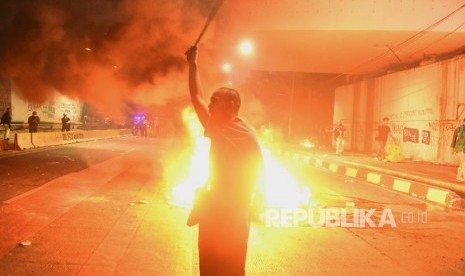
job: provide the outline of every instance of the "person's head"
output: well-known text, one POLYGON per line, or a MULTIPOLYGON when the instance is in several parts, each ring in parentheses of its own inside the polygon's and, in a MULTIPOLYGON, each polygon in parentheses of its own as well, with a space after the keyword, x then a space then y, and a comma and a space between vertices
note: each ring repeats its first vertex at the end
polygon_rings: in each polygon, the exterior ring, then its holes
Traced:
POLYGON ((6 112, 9 112, 7 113, 11 112, 11 108, 9 106, 7 109, 6 107, 6 112))
POLYGON ((388 117, 384 117, 383 120, 383 124, 387 125, 389 122, 389 118, 388 117))
POLYGON ((236 90, 229 88, 225 87, 221 87, 215 91, 212 95, 210 99, 210 103, 208 107, 209 108, 210 116, 211 121, 215 123, 224 123, 229 121, 235 118, 238 114, 241 104, 241 99, 239 94, 236 90))
POLYGON ((64 112, 63 117, 67 117, 67 116, 64 112))
POLYGON ((33 110, 32 115, 36 116, 34 115, 37 115, 37 113, 38 112, 34 111, 33 110))
POLYGON ((342 125, 342 120, 339 119, 337 122, 338 125, 342 125))

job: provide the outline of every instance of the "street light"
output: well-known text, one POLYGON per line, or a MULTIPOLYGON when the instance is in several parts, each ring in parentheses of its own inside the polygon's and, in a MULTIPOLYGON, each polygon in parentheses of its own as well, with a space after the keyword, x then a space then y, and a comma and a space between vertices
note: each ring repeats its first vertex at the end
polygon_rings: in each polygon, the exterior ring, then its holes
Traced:
POLYGON ((228 73, 230 72, 232 67, 231 64, 227 63, 226 63, 224 64, 223 64, 222 68, 224 72, 228 73))
POLYGON ((253 44, 252 42, 248 40, 245 40, 241 42, 238 47, 239 53, 246 56, 251 55, 253 52, 253 44))
MULTIPOLYGON (((232 65, 229 63, 224 63, 222 67, 222 70, 225 72, 228 77, 228 79, 231 77, 232 65)), ((230 80, 228 80, 227 85, 228 86, 232 86, 232 81, 230 80)))

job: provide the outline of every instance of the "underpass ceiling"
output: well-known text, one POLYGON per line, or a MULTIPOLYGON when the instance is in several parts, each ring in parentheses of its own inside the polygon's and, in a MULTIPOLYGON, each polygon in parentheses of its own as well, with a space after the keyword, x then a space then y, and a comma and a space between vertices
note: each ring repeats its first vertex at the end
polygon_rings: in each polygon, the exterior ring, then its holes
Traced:
POLYGON ((215 36, 222 51, 220 55, 228 58, 241 67, 253 70, 276 71, 289 71, 338 74, 344 75, 373 74, 389 70, 407 68, 420 62, 432 62, 448 54, 465 52, 465 1, 403 0, 380 1, 346 0, 298 0, 292 1, 254 0, 252 1, 226 1, 217 16, 215 32, 215 36), (249 39, 254 45, 254 54, 248 57, 238 57, 236 47, 237 43, 245 38, 249 39))

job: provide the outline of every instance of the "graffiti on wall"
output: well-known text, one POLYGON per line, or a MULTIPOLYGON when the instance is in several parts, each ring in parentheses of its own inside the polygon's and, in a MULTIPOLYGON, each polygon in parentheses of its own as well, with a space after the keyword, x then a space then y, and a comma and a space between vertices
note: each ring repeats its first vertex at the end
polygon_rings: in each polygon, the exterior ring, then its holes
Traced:
POLYGON ((68 116, 69 117, 74 119, 75 120, 76 120, 80 118, 81 109, 80 111, 80 106, 75 103, 63 102, 61 102, 59 106, 60 110, 60 117, 62 113, 66 113, 68 116))
POLYGON ((419 141, 419 131, 418 129, 408 128, 407 127, 403 129, 403 142, 407 142, 418 143, 419 141))
POLYGON ((391 125, 391 130, 394 135, 403 134, 403 131, 405 127, 406 129, 407 122, 392 122, 391 125))
POLYGON ((77 103, 73 102, 61 101, 53 102, 43 104, 27 103, 27 110, 30 115, 32 111, 36 111, 43 121, 56 121, 65 113, 74 121, 80 120, 81 110, 81 106, 77 103))
POLYGON ((32 111, 37 111, 39 116, 43 119, 41 120, 51 120, 54 118, 56 110, 55 111, 55 107, 53 103, 38 105, 39 104, 28 103, 28 109, 29 113, 32 113, 32 111))
POLYGON ((418 109, 406 110, 396 113, 390 114, 389 116, 391 120, 398 121, 402 121, 406 120, 417 119, 420 117, 429 116, 433 115, 433 109, 431 108, 427 108, 423 109, 418 109))
MULTIPOLYGON (((403 126, 402 131, 402 138, 403 142, 420 143, 427 145, 435 146, 439 144, 438 143, 439 137, 432 135, 432 132, 438 133, 442 133, 446 136, 452 135, 452 134, 456 127, 456 121, 428 121, 429 130, 421 130, 414 128, 410 128, 403 126)), ((402 124, 397 124, 398 128, 406 123, 402 124)))
POLYGON ((440 132, 447 131, 452 131, 456 128, 457 124, 457 122, 455 121, 432 121, 428 122, 429 129, 432 131, 442 131, 440 132))
MULTIPOLYGON (((408 142, 418 143, 423 136, 420 137, 419 129, 409 128, 407 124, 411 124, 413 122, 417 122, 428 121, 434 115, 433 108, 424 108, 422 109, 418 109, 404 110, 399 112, 393 113, 388 115, 391 121, 391 130, 394 135, 402 136, 402 139, 408 142)), ((431 131, 436 131, 431 126, 432 123, 436 123, 438 129, 441 124, 437 121, 431 121, 429 129, 431 131)), ((428 135, 427 133, 423 135, 428 135)))
POLYGON ((428 145, 430 144, 431 140, 431 132, 426 130, 422 130, 421 141, 421 143, 428 145))

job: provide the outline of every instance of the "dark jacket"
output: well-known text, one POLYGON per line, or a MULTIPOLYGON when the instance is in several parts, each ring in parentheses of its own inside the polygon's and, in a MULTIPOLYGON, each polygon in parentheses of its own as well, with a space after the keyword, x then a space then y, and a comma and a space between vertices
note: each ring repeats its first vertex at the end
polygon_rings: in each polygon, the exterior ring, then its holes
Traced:
POLYGON ((2 115, 1 120, 1 124, 6 124, 10 126, 11 128, 11 123, 12 119, 11 114, 8 112, 6 112, 2 115))
POLYGON ((39 116, 35 115, 36 116, 32 115, 28 117, 29 131, 32 132, 37 132, 39 123, 40 123, 40 119, 39 116))
POLYGON ((70 129, 70 123, 69 125, 70 118, 65 116, 64 115, 61 119, 62 123, 62 131, 69 131, 70 129))

